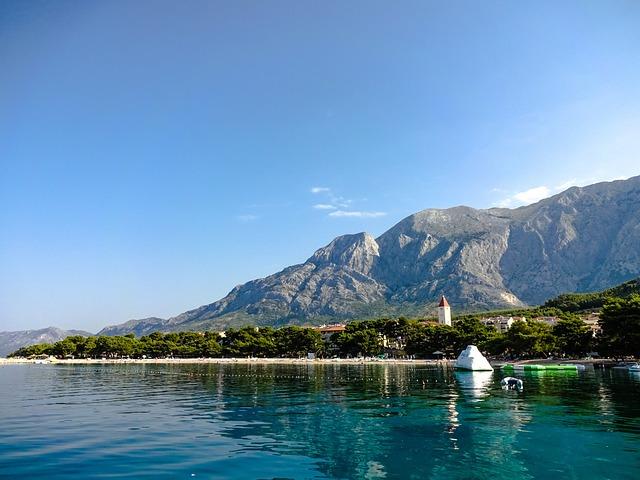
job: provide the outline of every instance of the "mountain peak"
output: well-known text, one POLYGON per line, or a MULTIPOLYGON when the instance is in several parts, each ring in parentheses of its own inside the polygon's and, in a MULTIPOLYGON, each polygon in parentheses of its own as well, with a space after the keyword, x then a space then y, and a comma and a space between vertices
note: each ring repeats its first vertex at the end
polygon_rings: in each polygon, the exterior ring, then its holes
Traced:
POLYGON ((640 276, 640 176, 628 180, 603 183, 585 187, 575 187, 531 205, 514 209, 478 209, 462 206, 445 209, 426 209, 409 216, 375 239, 365 232, 337 237, 327 245, 319 249, 303 264, 294 265, 265 278, 250 281, 233 289, 225 298, 164 321, 146 321, 132 325, 139 329, 183 330, 227 327, 248 324, 271 325, 320 323, 335 319, 366 318, 384 315, 424 315, 433 313, 442 294, 458 310, 499 308, 541 303, 559 293, 601 290, 640 276))
POLYGON ((320 266, 332 264, 350 268, 358 272, 368 275, 374 265, 376 260, 379 255, 379 247, 375 239, 369 234, 365 232, 340 236, 335 239, 326 246, 319 249, 309 258, 307 262, 320 266))

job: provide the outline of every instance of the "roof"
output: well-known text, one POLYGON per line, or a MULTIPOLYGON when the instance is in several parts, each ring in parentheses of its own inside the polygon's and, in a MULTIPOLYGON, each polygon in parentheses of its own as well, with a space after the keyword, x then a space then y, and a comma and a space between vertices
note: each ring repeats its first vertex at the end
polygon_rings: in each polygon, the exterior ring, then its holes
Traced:
POLYGON ((317 330, 323 333, 337 332, 341 332, 345 331, 345 326, 343 325, 333 325, 331 326, 317 327, 317 330))
POLYGON ((438 306, 441 307, 448 307, 450 306, 444 295, 442 295, 440 302, 438 306))

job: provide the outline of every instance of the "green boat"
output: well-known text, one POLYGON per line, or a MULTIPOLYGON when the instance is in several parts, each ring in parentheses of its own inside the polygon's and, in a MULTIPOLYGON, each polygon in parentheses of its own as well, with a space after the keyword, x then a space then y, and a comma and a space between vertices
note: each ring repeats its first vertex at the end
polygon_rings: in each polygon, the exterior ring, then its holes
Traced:
POLYGON ((530 371, 577 371, 585 368, 582 365, 568 364, 504 364, 501 368, 506 371, 513 371, 517 370, 530 371))

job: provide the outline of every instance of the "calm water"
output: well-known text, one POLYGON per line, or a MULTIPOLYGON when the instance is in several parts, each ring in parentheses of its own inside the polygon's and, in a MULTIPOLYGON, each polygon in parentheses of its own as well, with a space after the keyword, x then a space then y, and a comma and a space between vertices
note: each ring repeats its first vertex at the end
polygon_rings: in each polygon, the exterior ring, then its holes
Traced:
POLYGON ((503 392, 498 385, 502 373, 474 374, 421 366, 257 365, 116 365, 94 366, 14 365, 0 367, 0 478, 68 479, 73 478, 239 478, 411 478, 422 479, 501 478, 640 479, 640 376, 616 371, 524 376, 525 392, 503 392))

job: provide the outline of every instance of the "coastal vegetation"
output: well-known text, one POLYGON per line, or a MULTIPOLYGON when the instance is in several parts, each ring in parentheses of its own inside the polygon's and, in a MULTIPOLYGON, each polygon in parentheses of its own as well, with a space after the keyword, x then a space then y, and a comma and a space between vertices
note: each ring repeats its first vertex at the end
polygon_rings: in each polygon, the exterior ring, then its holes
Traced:
POLYGON ((543 307, 558 309, 565 312, 577 312, 589 310, 596 310, 601 309, 609 300, 617 298, 628 298, 632 295, 636 294, 640 294, 640 277, 603 291, 599 292, 563 294, 547 301, 543 307))
POLYGON ((633 294, 625 298, 609 297, 603 307, 600 324, 602 332, 596 337, 578 315, 553 307, 526 310, 527 316, 555 314, 559 321, 553 326, 533 320, 515 321, 509 330, 503 333, 484 325, 476 314, 457 317, 452 327, 418 319, 396 318, 356 321, 347 324, 343 332, 335 333, 325 342, 318 328, 291 326, 279 328, 249 326, 224 332, 199 332, 155 333, 137 338, 132 334, 124 336, 71 336, 52 344, 38 344, 22 348, 10 355, 16 357, 27 357, 37 355, 51 355, 62 358, 165 358, 266 357, 297 358, 312 354, 316 357, 339 357, 376 356, 428 358, 455 355, 468 344, 474 344, 489 354, 513 358, 527 358, 553 356, 578 357, 596 351, 609 356, 640 356, 640 295, 633 294))

